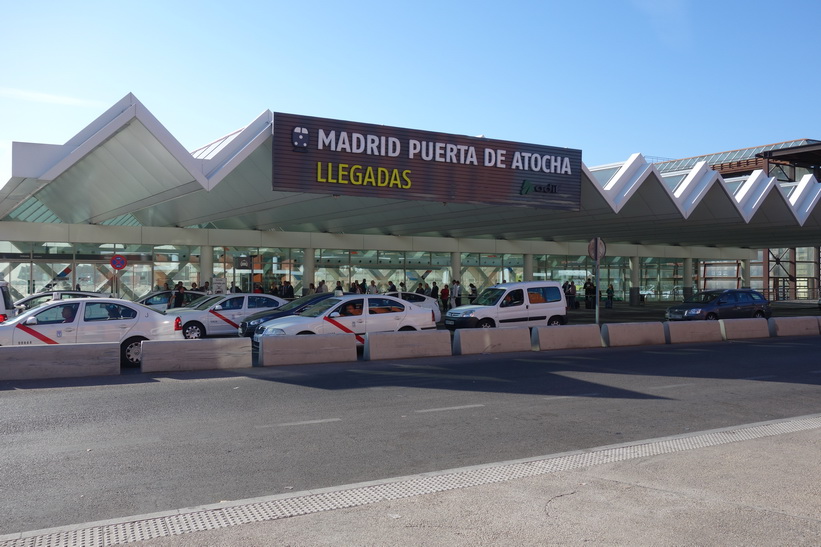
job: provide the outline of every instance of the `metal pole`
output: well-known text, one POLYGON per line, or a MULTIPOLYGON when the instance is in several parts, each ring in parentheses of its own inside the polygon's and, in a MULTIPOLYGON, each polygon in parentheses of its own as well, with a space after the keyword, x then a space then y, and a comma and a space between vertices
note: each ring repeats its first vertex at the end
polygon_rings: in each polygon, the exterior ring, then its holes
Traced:
POLYGON ((595 308, 595 324, 599 326, 599 314, 600 298, 599 300, 600 288, 599 284, 600 282, 600 261, 599 244, 600 238, 597 237, 595 246, 596 250, 596 263, 595 286, 594 304, 595 308))

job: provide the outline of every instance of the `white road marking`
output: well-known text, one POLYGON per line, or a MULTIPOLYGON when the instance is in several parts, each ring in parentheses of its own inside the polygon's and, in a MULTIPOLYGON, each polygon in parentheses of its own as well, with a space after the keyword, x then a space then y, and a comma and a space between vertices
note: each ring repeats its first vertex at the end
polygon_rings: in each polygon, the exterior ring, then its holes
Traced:
POLYGON ((452 407, 437 408, 420 410, 414 411, 417 413, 423 413, 434 412, 447 411, 460 410, 472 408, 478 408, 486 406, 482 404, 475 404, 473 405, 467 405, 452 407))
POLYGON ((267 424, 254 426, 257 428, 286 427, 293 426, 308 425, 321 424, 326 423, 337 422, 342 421, 341 418, 333 418, 327 419, 311 420, 285 423, 267 424))
POLYGON ((563 396, 559 396, 545 397, 545 400, 555 400, 566 399, 586 397, 596 397, 600 395, 599 393, 585 393, 581 394, 563 396))

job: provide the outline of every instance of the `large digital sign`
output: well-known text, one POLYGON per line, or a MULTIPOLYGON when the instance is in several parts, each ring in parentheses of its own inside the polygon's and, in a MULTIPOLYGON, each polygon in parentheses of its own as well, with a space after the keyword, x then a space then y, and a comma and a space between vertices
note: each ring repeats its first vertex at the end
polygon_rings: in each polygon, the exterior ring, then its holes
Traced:
POLYGON ((580 150, 415 130, 280 113, 274 113, 273 190, 278 191, 460 203, 501 204, 579 211, 581 187, 581 154, 580 150))

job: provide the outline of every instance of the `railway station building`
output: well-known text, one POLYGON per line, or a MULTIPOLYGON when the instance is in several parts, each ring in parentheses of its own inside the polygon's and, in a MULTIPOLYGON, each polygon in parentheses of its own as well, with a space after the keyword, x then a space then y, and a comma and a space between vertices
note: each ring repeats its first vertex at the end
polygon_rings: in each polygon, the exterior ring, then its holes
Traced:
POLYGON ((482 287, 506 280, 582 280, 594 276, 597 261, 601 286, 612 283, 618 295, 634 304, 641 299, 672 300, 703 288, 753 287, 772 299, 819 298, 821 141, 804 139, 673 161, 658 161, 638 153, 617 164, 585 166, 582 150, 425 131, 264 111, 247 125, 194 151, 188 151, 134 95, 128 94, 64 144, 12 143, 12 176, 0 190, 0 271, 17 299, 48 286, 97 290, 132 299, 166 284, 215 282, 268 292, 288 280, 300 294, 323 279, 330 286, 368 279, 385 288, 389 280, 414 290, 420 282, 443 285, 454 280, 482 287), (596 238, 605 243, 597 252, 596 238))

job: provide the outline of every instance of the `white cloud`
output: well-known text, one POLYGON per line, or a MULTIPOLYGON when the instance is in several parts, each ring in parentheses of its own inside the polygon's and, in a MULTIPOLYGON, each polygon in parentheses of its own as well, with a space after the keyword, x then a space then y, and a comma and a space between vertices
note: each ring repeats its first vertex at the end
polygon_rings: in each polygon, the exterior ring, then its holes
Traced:
POLYGON ((105 105, 101 102, 39 92, 13 88, 6 88, 0 87, 0 97, 28 102, 63 105, 98 108, 105 105))

